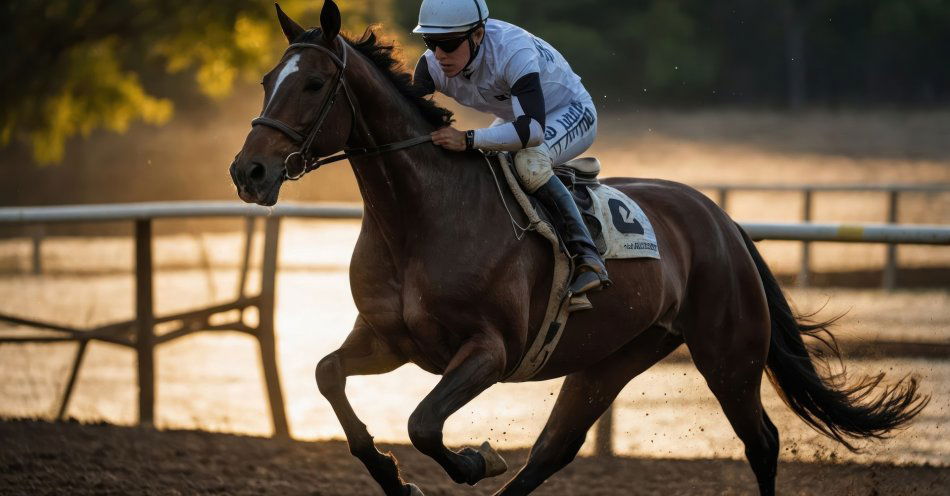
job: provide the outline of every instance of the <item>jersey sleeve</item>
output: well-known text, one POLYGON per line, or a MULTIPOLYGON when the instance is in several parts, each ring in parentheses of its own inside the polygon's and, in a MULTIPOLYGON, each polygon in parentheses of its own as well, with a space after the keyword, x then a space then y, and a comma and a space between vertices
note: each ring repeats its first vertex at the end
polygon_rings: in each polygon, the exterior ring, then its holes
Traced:
POLYGON ((537 53, 534 49, 523 49, 516 52, 505 67, 505 77, 511 86, 511 104, 515 119, 511 124, 475 130, 474 146, 480 149, 489 150, 516 151, 525 148, 537 146, 543 143, 545 120, 545 105, 540 76, 540 70, 537 53))
POLYGON ((425 54, 423 54, 417 63, 414 71, 413 80, 413 84, 422 89, 426 95, 434 93, 436 89, 435 83, 429 70, 427 58, 425 54))
POLYGON ((538 51, 533 47, 524 47, 518 49, 510 58, 506 64, 504 70, 504 77, 506 81, 513 89, 515 84, 526 75, 533 73, 540 73, 540 63, 538 59, 538 51))

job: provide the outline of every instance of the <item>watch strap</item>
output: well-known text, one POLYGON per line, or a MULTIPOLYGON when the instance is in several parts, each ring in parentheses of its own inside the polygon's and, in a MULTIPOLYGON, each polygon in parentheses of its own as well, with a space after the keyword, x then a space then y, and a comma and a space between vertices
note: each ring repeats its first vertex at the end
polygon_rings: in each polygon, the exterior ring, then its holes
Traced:
POLYGON ((469 130, 465 132, 465 146, 467 151, 470 151, 474 149, 474 144, 475 130, 469 130))

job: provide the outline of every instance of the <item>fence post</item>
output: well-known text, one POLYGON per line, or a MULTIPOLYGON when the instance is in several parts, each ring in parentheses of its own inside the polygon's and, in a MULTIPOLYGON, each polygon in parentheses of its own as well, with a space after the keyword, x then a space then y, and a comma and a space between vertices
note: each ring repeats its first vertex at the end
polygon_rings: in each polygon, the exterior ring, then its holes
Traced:
POLYGON ((45 224, 38 224, 31 229, 32 259, 32 270, 34 275, 41 275, 43 271, 42 262, 42 242, 45 235, 45 224))
MULTIPOLYGON (((896 288, 898 267, 897 256, 897 245, 892 243, 887 245, 886 261, 883 273, 882 284, 884 290, 892 290, 896 288)), ((887 222, 893 224, 897 222, 899 193, 897 190, 890 190, 889 193, 888 203, 887 222)))
POLYGON ((139 391, 139 425, 150 426, 154 425, 154 401, 155 395, 154 360, 154 340, 153 329, 154 323, 153 292, 152 219, 135 220, 136 312, 136 343, 139 391))
POLYGON ((610 405, 607 409, 600 417, 596 424, 594 452, 596 456, 614 456, 613 435, 613 405, 610 405))
POLYGON ((728 205, 729 188, 718 188, 718 198, 717 203, 723 211, 727 211, 728 205))
MULTIPOLYGON (((802 241, 802 248, 800 270, 797 282, 799 287, 808 287, 810 283, 810 241, 802 241)), ((812 199, 813 193, 811 189, 804 189, 803 192, 802 222, 810 222, 812 219, 812 199)))
POLYGON ((240 277, 237 290, 237 298, 240 299, 244 297, 247 277, 250 266, 250 259, 255 231, 255 218, 250 216, 245 218, 245 242, 240 277))
POLYGON ((261 276, 261 289, 259 309, 259 322, 257 332, 260 347, 262 366, 267 387, 268 398, 271 410, 275 438, 289 438, 289 433, 278 369, 276 354, 276 342, 274 326, 276 277, 278 256, 280 228, 280 217, 267 217, 265 224, 264 253, 261 276))

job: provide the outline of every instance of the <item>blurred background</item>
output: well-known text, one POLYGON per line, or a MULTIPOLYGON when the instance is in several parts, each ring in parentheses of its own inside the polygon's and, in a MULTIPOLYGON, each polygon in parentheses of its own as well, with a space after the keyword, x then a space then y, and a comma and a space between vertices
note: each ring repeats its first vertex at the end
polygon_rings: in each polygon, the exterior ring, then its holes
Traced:
MULTIPOLYGON (((601 0, 489 1, 492 16, 523 26, 561 50, 593 95, 600 114, 599 137, 590 153, 601 158, 604 176, 656 177, 692 184, 775 185, 906 184, 940 187, 950 182, 950 0, 639 0, 620 2, 601 0)), ((0 4, 0 207, 155 201, 238 200, 227 171, 263 101, 259 78, 276 63, 286 45, 269 0, 198 2, 182 0, 27 0, 0 4)), ((894 440, 856 456, 819 437, 791 415, 766 385, 767 406, 783 434, 785 459, 948 464, 948 437, 926 434, 944 431, 950 410, 950 369, 945 354, 906 351, 950 347, 950 251, 944 246, 901 246, 896 289, 880 289, 887 249, 884 245, 812 243, 810 286, 798 280, 803 243, 767 241, 760 246, 799 309, 826 317, 847 311, 838 334, 847 343, 899 342, 897 354, 853 352, 852 372, 888 371, 893 378, 916 373, 934 400, 912 427, 894 440)), ((292 436, 301 439, 341 438, 342 430, 313 383, 313 365, 342 342, 355 316, 347 275, 349 255, 360 228, 357 221, 293 220, 283 223, 277 282, 276 343, 292 436)), ((132 228, 130 222, 0 226, 0 312, 84 327, 132 317, 134 308, 132 228), (31 249, 40 228, 42 269, 37 271, 31 249)), ((156 425, 264 435, 272 433, 255 340, 236 333, 190 335, 157 351, 156 425)), ((614 433, 617 452, 638 456, 742 458, 742 447, 687 357, 662 363, 631 383, 616 403, 614 433)), ((219 302, 232 295, 239 279, 244 223, 235 219, 155 222, 156 312, 162 314, 219 302)), ((560 382, 496 386, 450 419, 445 440, 454 444, 481 442, 486 436, 503 447, 529 446, 542 425, 560 382)), ((4 344, 0 346, 0 417, 52 417, 69 372, 76 344, 4 344)), ((113 344, 92 343, 66 416, 130 425, 136 422, 135 354, 113 344)), ((348 389, 356 409, 378 439, 407 443, 406 417, 438 379, 409 365, 387 376, 351 379, 348 389)), ((416 22, 419 0, 340 0, 345 29, 358 38, 369 25, 401 46, 406 69, 412 69, 423 47, 409 32, 416 22)), ((825 222, 888 222, 889 198, 885 191, 817 192, 808 207, 810 220, 825 222)), ((731 192, 726 210, 739 221, 799 222, 806 198, 795 190, 731 192)), ((360 202, 359 191, 345 161, 283 188, 281 201, 360 202)), ((950 191, 902 193, 896 202, 896 222, 903 224, 950 224, 950 191)), ((303 26, 317 25, 321 1, 285 0, 280 5, 303 26)), ((460 129, 487 125, 492 119, 437 99, 455 111, 460 129)), ((17 336, 28 329, 10 325, 0 331, 17 336)))
MULTIPOLYGON (((491 15, 516 23, 548 40, 564 54, 596 100, 602 117, 597 151, 624 154, 603 160, 610 173, 686 180, 768 181, 805 178, 828 181, 913 179, 946 180, 942 167, 948 155, 950 68, 945 59, 950 42, 950 3, 939 0, 866 1, 736 0, 722 2, 645 0, 615 3, 598 0, 492 1, 491 15)), ((0 36, 4 49, 0 96, 1 198, 9 205, 235 198, 226 170, 261 105, 260 77, 275 64, 286 43, 274 19, 272 2, 261 0, 197 3, 180 0, 111 2, 52 0, 11 2, 3 6, 0 36)), ((401 45, 408 69, 413 67, 423 48, 409 33, 418 13, 418 0, 341 0, 345 28, 358 37, 371 22, 401 45)), ((291 187, 287 198, 306 200, 360 200, 346 166, 322 170, 320 178, 291 187)), ((289 0, 281 5, 304 25, 317 25, 320 1, 289 0)), ((480 125, 487 117, 460 113, 460 127, 480 125)))

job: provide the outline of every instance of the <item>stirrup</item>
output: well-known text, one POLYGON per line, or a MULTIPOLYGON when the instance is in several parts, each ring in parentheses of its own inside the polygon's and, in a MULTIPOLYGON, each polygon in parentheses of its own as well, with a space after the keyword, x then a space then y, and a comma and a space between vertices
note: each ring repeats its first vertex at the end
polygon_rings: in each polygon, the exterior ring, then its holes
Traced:
POLYGON ((590 291, 604 289, 606 286, 600 275, 595 272, 590 270, 586 270, 577 275, 572 282, 569 289, 571 293, 576 295, 590 291))
POLYGON ((594 255, 587 253, 580 253, 575 258, 575 273, 570 288, 573 294, 579 294, 587 291, 603 289, 609 288, 612 284, 607 273, 605 265, 599 255, 594 255))
POLYGON ((584 310, 592 309, 593 307, 586 293, 580 293, 582 294, 571 295, 568 307, 568 312, 571 313, 584 310))

